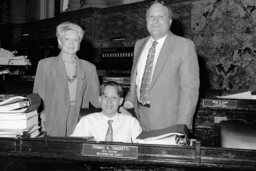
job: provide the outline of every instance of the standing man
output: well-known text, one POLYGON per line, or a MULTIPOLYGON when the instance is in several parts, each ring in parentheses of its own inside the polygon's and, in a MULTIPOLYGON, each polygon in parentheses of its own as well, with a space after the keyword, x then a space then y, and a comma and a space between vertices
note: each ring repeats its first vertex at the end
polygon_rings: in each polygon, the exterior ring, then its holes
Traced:
POLYGON ((138 119, 143 129, 147 131, 164 128, 176 124, 186 124, 191 130, 192 126, 193 117, 197 103, 199 94, 199 69, 197 56, 194 43, 190 40, 173 34, 170 30, 173 14, 170 8, 169 8, 162 2, 155 1, 149 8, 146 13, 147 30, 151 34, 148 37, 138 40, 135 45, 130 89, 125 99, 124 107, 128 109, 134 107, 138 119))

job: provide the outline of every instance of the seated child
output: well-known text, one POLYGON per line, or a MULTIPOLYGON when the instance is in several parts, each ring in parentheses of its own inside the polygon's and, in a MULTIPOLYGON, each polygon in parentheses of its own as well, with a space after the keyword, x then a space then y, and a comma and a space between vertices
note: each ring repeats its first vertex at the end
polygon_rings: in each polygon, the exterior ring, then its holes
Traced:
POLYGON ((102 112, 89 114, 81 118, 78 124, 77 124, 73 133, 71 136, 82 137, 93 136, 96 141, 106 141, 125 142, 127 143, 136 142, 136 137, 141 133, 142 129, 137 119, 130 115, 126 114, 118 113, 118 107, 122 104, 123 100, 123 90, 121 86, 115 82, 111 81, 105 83, 101 85, 100 90, 100 94, 99 101, 101 105, 102 112), (111 135, 112 133, 111 139, 113 140, 106 139, 109 126, 108 121, 112 119, 112 128, 111 135))

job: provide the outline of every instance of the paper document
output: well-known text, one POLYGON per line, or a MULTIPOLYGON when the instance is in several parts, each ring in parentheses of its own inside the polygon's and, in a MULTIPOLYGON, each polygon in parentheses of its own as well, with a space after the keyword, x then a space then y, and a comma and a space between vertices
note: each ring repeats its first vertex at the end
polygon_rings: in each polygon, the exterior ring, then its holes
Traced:
POLYGON ((254 95, 252 95, 251 91, 247 91, 245 92, 234 94, 222 96, 217 96, 217 98, 232 99, 256 99, 256 96, 254 95))

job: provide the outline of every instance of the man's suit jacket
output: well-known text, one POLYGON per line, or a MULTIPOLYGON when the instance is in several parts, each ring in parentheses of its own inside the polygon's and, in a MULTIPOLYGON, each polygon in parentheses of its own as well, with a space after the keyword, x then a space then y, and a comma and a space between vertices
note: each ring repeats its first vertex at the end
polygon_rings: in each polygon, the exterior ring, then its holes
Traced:
POLYGON ((66 126, 71 130, 75 127, 78 121, 80 110, 81 107, 85 108, 89 108, 89 102, 96 107, 100 107, 98 99, 99 93, 99 83, 98 76, 96 71, 96 67, 92 64, 84 60, 82 60, 76 57, 77 65, 77 86, 76 95, 75 116, 68 116, 69 110, 69 96, 68 79, 67 77, 64 63, 60 56, 56 57, 52 57, 44 59, 39 61, 35 78, 33 92, 39 94, 43 101, 44 105, 44 112, 46 121, 45 124, 46 130, 48 135, 53 136, 65 136, 66 126))
POLYGON ((134 52, 134 57, 131 78, 131 85, 125 100, 131 102, 134 106, 136 114, 139 120, 143 117, 149 117, 149 123, 148 123, 149 130, 153 130, 168 127, 174 124, 187 124, 188 128, 192 128, 193 115, 197 104, 199 93, 199 69, 197 56, 194 43, 190 40, 182 37, 177 36, 170 32, 169 32, 160 51, 153 75, 150 92, 150 113, 139 113, 137 101, 136 84, 136 75, 137 65, 144 47, 149 38, 148 37, 138 40, 135 45, 134 52))

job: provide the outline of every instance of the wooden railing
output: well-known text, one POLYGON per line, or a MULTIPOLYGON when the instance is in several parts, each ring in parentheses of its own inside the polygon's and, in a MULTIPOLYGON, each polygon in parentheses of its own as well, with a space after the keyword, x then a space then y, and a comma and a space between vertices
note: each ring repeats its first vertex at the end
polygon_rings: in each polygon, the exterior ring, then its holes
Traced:
POLYGON ((84 167, 86 166, 95 167, 131 168, 129 169, 139 168, 142 170, 149 168, 157 169, 164 168, 183 168, 183 170, 213 169, 252 170, 256 170, 256 150, 246 150, 206 147, 201 147, 200 142, 195 142, 194 146, 179 146, 157 145, 147 145, 123 143, 111 143, 88 141, 81 138, 47 138, 42 138, 27 139, 21 138, 14 139, 8 138, 0 138, 0 162, 7 164, 2 167, 8 167, 10 163, 21 162, 28 168, 43 164, 50 167, 52 163, 56 167, 63 167, 64 170, 67 170, 66 166, 62 163, 69 163, 70 165, 84 167))

